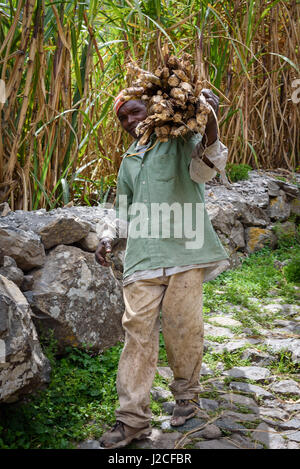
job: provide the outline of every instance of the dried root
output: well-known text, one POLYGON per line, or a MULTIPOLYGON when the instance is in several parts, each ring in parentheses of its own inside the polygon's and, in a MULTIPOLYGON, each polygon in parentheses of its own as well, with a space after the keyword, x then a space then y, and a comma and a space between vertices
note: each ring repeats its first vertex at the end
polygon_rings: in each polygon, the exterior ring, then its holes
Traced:
POLYGON ((184 53, 180 59, 174 55, 170 55, 168 45, 164 44, 162 51, 164 65, 159 67, 152 73, 142 69, 135 64, 131 64, 127 66, 129 76, 134 77, 133 85, 124 91, 125 101, 135 96, 146 103, 148 111, 148 117, 136 127, 136 132, 140 137, 140 143, 145 145, 148 141, 150 136, 154 131, 159 141, 166 142, 170 138, 184 136, 189 132, 195 132, 204 133, 210 109, 201 93, 204 83, 198 79, 197 72, 194 67, 191 55, 184 53))

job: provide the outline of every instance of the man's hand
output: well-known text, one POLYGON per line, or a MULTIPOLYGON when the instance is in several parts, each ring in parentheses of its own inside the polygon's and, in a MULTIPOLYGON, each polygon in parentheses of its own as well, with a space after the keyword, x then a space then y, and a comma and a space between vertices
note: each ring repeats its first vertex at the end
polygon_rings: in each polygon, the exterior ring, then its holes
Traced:
POLYGON ((112 250, 112 239, 107 237, 101 239, 95 253, 95 260, 101 265, 107 267, 111 265, 106 261, 106 254, 111 252, 112 250))
MULTIPOLYGON (((209 113, 207 123, 204 136, 203 137, 203 143, 205 146, 209 146, 217 140, 218 136, 218 129, 216 120, 212 112, 209 113)), ((219 106, 219 99, 211 90, 207 89, 202 89, 202 93, 206 100, 212 107, 217 117, 218 114, 219 106)))

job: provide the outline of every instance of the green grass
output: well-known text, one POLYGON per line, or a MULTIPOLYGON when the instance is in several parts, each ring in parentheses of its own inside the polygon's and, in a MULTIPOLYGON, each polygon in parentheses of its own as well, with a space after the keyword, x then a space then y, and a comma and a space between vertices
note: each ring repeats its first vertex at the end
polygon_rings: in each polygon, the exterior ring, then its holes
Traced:
MULTIPOLYGON (((122 344, 118 344, 100 355, 94 355, 87 351, 68 348, 64 356, 58 357, 55 352, 55 342, 51 337, 43 340, 42 346, 51 363, 52 370, 50 383, 47 388, 32 396, 28 396, 20 403, 0 405, 0 448, 44 448, 72 448, 77 442, 90 438, 99 438, 104 431, 111 426, 115 419, 114 412, 119 403, 115 385, 117 369, 122 344)), ((213 281, 204 284, 204 304, 207 315, 210 311, 228 311, 229 303, 247 308, 247 313, 235 312, 233 316, 245 326, 255 329, 255 325, 271 328, 274 317, 280 317, 280 314, 262 315, 259 308, 249 303, 249 297, 256 297, 263 302, 269 291, 275 289, 285 303, 299 303, 294 282, 286 278, 284 269, 278 270, 272 265, 275 259, 282 261, 300 254, 300 245, 296 242, 291 246, 282 246, 275 251, 265 248, 247 258, 239 268, 222 273, 213 281), (219 295, 216 290, 225 292, 219 295)), ((223 363, 225 370, 235 366, 251 365, 250 360, 242 360, 242 349, 231 353, 225 352, 221 354, 211 353, 204 354, 204 361, 218 376, 217 363, 223 363)), ((276 354, 277 359, 269 366, 272 373, 287 376, 297 374, 297 368, 287 351, 276 354)), ((168 366, 163 337, 160 333, 159 366, 168 366)), ((156 374, 154 385, 168 389, 168 381, 156 374)), ((157 416, 161 415, 161 404, 151 400, 152 413, 157 416)), ((218 398, 217 390, 202 393, 201 397, 218 398)), ((209 338, 221 343, 229 339, 220 337, 209 338)), ((263 351, 263 345, 258 346, 263 351)))
POLYGON ((1 420, 0 435, 0 448, 41 448, 46 449, 63 448, 70 448, 73 441, 80 441, 92 436, 100 436, 103 431, 103 426, 112 424, 114 420, 114 410, 117 404, 117 396, 115 388, 116 371, 122 345, 119 344, 107 351, 101 356, 92 356, 84 351, 68 348, 65 356, 61 358, 54 358, 53 342, 45 348, 45 352, 50 360, 52 369, 51 381, 47 389, 27 398, 25 402, 3 405, 0 409, 1 420))

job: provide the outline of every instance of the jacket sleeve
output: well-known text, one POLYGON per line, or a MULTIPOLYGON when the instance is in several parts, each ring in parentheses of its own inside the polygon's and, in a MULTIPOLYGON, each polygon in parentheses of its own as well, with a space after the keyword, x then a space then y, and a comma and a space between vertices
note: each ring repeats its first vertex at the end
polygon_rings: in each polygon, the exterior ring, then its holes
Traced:
POLYGON ((192 159, 190 165, 190 176, 193 181, 199 183, 203 183, 207 182, 216 176, 217 172, 221 172, 224 173, 227 160, 228 156, 228 150, 226 146, 218 139, 213 143, 213 144, 205 148, 204 147, 201 142, 196 146, 192 153, 191 157, 192 159), (213 164, 212 168, 206 164, 203 160, 203 155, 213 164))

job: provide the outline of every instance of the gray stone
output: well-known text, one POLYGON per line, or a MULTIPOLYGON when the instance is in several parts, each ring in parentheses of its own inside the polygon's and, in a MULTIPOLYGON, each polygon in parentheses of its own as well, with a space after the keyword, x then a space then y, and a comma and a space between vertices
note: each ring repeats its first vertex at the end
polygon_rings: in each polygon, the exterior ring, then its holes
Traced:
POLYGON ((222 394, 221 399, 226 401, 229 403, 234 404, 234 408, 236 404, 245 407, 250 408, 248 409, 257 413, 259 412, 259 408, 256 403, 252 398, 243 395, 237 394, 222 394))
POLYGON ((34 283, 34 279, 32 275, 24 275, 22 284, 21 285, 20 289, 24 292, 32 290, 33 285, 34 283))
POLYGON ((269 417, 275 419, 277 419, 286 420, 289 416, 288 412, 287 412, 282 409, 276 408, 261 407, 263 406, 259 407, 259 416, 262 417, 269 417))
POLYGON ((277 196, 279 195, 280 187, 277 183, 278 182, 272 179, 270 179, 267 181, 268 193, 269 195, 273 197, 277 196))
POLYGON ((244 426, 239 423, 235 422, 237 420, 230 417, 226 417, 221 416, 223 417, 215 421, 215 425, 216 425, 223 430, 229 431, 232 432, 240 432, 245 433, 247 430, 244 426))
POLYGON ((204 324, 204 331, 205 335, 208 335, 216 337, 222 336, 220 337, 226 337, 230 338, 234 337, 234 333, 232 332, 227 328, 221 327, 217 327, 210 324, 204 324))
POLYGON ((291 317, 295 316, 300 315, 300 306, 297 304, 281 304, 282 309, 282 313, 287 316, 291 316, 291 317))
POLYGON ((291 333, 297 335, 300 337, 300 326, 299 322, 290 320, 279 320, 281 319, 273 321, 275 326, 276 326, 276 332, 287 333, 287 334, 291 333))
POLYGON ((235 367, 229 370, 224 372, 224 375, 233 377, 234 378, 241 378, 250 379, 256 381, 264 381, 270 376, 271 372, 267 369, 262 367, 256 366, 244 366, 240 367, 235 367))
POLYGON ((264 352, 260 351, 259 352, 255 349, 246 349, 248 350, 244 350, 241 356, 242 361, 243 360, 249 360, 253 363, 257 363, 259 365, 270 365, 275 359, 275 358, 264 352))
POLYGON ((276 179, 276 183, 281 189, 281 193, 283 192, 287 194, 292 197, 298 197, 299 199, 299 187, 298 187, 295 185, 285 181, 278 179, 276 179))
POLYGON ((288 441, 287 444, 287 449, 300 449, 300 445, 297 442, 293 441, 288 441))
POLYGON ((200 398, 199 401, 200 408, 204 410, 210 411, 214 411, 219 408, 219 403, 215 400, 210 399, 206 398, 200 398))
POLYGON ((209 321, 216 323, 221 326, 237 327, 242 326, 241 322, 238 321, 229 317, 215 316, 211 316, 213 317, 209 317, 209 321))
POLYGON ((241 392, 252 394, 254 394, 256 398, 267 398, 265 397, 271 398, 273 395, 262 387, 248 383, 240 382, 231 382, 229 386, 230 386, 230 388, 238 391, 241 392))
POLYGON ((7 278, 13 282, 19 287, 23 284, 24 274, 22 270, 18 268, 16 262, 13 258, 8 256, 4 256, 3 259, 3 265, 0 269, 0 274, 7 278))
POLYGON ((265 423, 261 423, 256 429, 256 431, 252 433, 252 438, 260 443, 262 443, 266 448, 271 449, 286 449, 287 443, 283 437, 271 427, 265 423))
POLYGON ((258 413, 253 414, 247 413, 243 413, 235 412, 230 410, 224 412, 223 417, 228 417, 238 422, 254 422, 258 420, 259 419, 259 415, 256 414, 258 413))
POLYGON ((218 439, 203 441, 197 443, 193 446, 197 449, 239 449, 239 445, 230 442, 227 438, 222 438, 218 439))
POLYGON ((201 367, 200 374, 200 376, 214 375, 214 373, 204 362, 201 367))
POLYGON ((169 380, 173 380, 173 373, 170 367, 157 367, 157 371, 160 376, 165 379, 169 381, 169 380))
POLYGON ((96 232, 89 231, 86 236, 79 240, 79 246, 84 250, 90 252, 95 252, 98 246, 99 242, 99 238, 96 232))
POLYGON ((236 443, 239 447, 241 449, 263 449, 263 446, 260 444, 256 442, 253 442, 251 439, 241 435, 237 433, 235 433, 231 435, 229 440, 232 442, 236 443))
POLYGON ((172 415, 174 407, 175 407, 175 402, 163 402, 162 404, 162 408, 163 412, 169 415, 172 415))
POLYGON ((298 442, 300 442, 300 431, 298 430, 291 430, 289 431, 281 432, 281 435, 286 437, 290 440, 298 442))
POLYGON ((300 418, 292 418, 291 420, 283 422, 278 422, 278 427, 279 425, 280 429, 293 430, 299 430, 300 428, 300 418))
POLYGON ((274 233, 270 229, 264 228, 260 228, 256 226, 252 226, 245 229, 246 249, 248 253, 252 253, 257 251, 268 245, 273 249, 274 249, 277 243, 277 239, 274 233))
POLYGON ((245 237, 243 224, 238 220, 235 220, 234 226, 232 228, 230 234, 230 239, 234 244, 237 248, 244 248, 245 246, 245 237))
POLYGON ((274 198, 270 199, 270 204, 267 211, 268 216, 273 220, 286 220, 290 215, 290 206, 287 201, 287 197, 283 191, 279 191, 282 192, 277 196, 274 198))
POLYGON ((278 394, 287 394, 300 395, 300 388, 298 384, 293 380, 284 380, 276 382, 275 382, 270 385, 269 388, 272 392, 274 392, 278 394))
POLYGON ((222 432, 221 431, 216 425, 212 424, 208 425, 202 430, 198 432, 193 433, 191 436, 191 438, 198 438, 213 439, 217 439, 221 437, 222 436, 222 432))
POLYGON ((174 427, 171 426, 170 419, 169 417, 163 417, 160 419, 161 423, 161 429, 164 431, 172 431, 174 427))
POLYGON ((247 346, 251 345, 249 341, 246 339, 241 339, 237 340, 233 340, 224 344, 220 344, 218 347, 218 353, 223 353, 224 351, 231 352, 242 349, 243 348, 246 346, 247 346))
POLYGON ((0 383, 0 402, 8 403, 17 401, 22 396, 32 392, 48 383, 50 379, 50 365, 48 360, 42 352, 36 331, 31 319, 31 313, 29 305, 24 296, 16 285, 5 277, 0 274, 0 383))
POLYGON ((165 433, 161 430, 154 428, 153 427, 151 435, 143 440, 139 441, 134 441, 134 448, 141 449, 174 449, 175 445, 180 438, 182 438, 182 434, 176 431, 172 432, 165 433))
POLYGON ((73 207, 65 207, 52 210, 48 212, 44 209, 29 212, 27 211, 17 210, 10 213, 0 221, 0 226, 5 224, 15 228, 30 230, 38 234, 41 231, 47 226, 51 225, 55 220, 63 218, 70 219, 70 218, 77 219, 89 225, 90 229, 88 230, 96 233, 101 231, 101 227, 104 227, 107 221, 111 221, 115 219, 115 210, 111 208, 106 208, 102 206, 75 206, 73 207))
POLYGON ((208 202, 206 204, 206 209, 209 217, 215 230, 219 230, 226 235, 230 235, 230 234, 235 223, 235 216, 232 204, 230 203, 225 203, 221 206, 208 202))
POLYGON ((265 344, 269 347, 271 351, 276 352, 284 351, 288 351, 292 353, 292 358, 297 364, 300 360, 300 339, 292 338, 280 339, 276 338, 268 338, 265 340, 265 344))
POLYGON ((151 391, 152 398, 156 401, 160 402, 168 400, 171 396, 172 398, 172 394, 171 392, 167 390, 157 386, 152 388, 151 391))
POLYGON ((16 262, 18 267, 24 271, 27 271, 36 267, 39 267, 43 265, 45 261, 45 253, 43 244, 41 242, 40 237, 33 232, 29 231, 26 231, 8 226, 0 226, 0 246, 5 255, 13 258, 16 262))
POLYGON ((42 329, 53 329, 55 337, 58 341, 59 351, 63 350, 65 346, 76 346, 87 345, 91 350, 100 351, 115 344, 124 337, 121 320, 124 310, 124 306, 121 286, 108 269, 97 264, 92 253, 85 252, 73 246, 60 245, 51 250, 47 256, 45 264, 41 269, 35 269, 32 273, 34 280, 33 291, 25 293, 33 310, 35 324, 42 329))
POLYGON ((299 412, 300 414, 300 403, 286 403, 286 402, 282 404, 282 407, 288 412, 292 412, 296 413, 299 412))
POLYGON ((87 450, 94 449, 105 449, 100 445, 99 441, 95 440, 87 440, 77 445, 77 449, 89 449, 87 450))
POLYGON ((76 217, 70 217, 63 215, 59 215, 52 221, 44 226, 39 230, 39 234, 44 245, 45 249, 49 249, 55 246, 62 244, 68 245, 74 243, 87 236, 90 229, 90 225, 76 217))
POLYGON ((200 427, 206 423, 206 421, 197 417, 193 417, 185 422, 185 424, 178 426, 175 427, 171 426, 171 428, 175 429, 179 432, 188 432, 188 431, 196 429, 200 427))

